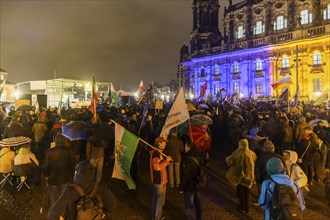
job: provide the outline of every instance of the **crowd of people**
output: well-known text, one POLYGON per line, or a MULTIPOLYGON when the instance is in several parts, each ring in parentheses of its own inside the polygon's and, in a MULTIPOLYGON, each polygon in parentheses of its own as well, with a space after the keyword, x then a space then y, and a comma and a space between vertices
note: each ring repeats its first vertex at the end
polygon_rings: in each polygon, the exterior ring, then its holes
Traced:
MULTIPOLYGON (((195 187, 196 178, 199 174, 200 160, 206 162, 205 151, 199 149, 187 135, 189 125, 188 121, 171 130, 170 136, 166 138, 160 136, 170 105, 165 105, 163 110, 150 109, 146 117, 142 114, 144 105, 124 106, 120 109, 103 105, 97 109, 98 126, 93 126, 93 116, 88 108, 76 109, 64 109, 59 113, 56 108, 43 109, 36 113, 32 107, 30 111, 12 111, 7 114, 0 107, 0 131, 2 140, 18 137, 26 137, 31 140, 29 144, 2 148, 0 152, 0 172, 6 174, 15 170, 15 166, 27 163, 30 167, 29 172, 16 174, 18 183, 23 175, 31 187, 41 185, 43 177, 47 182, 50 193, 51 208, 48 215, 49 219, 57 219, 66 210, 70 220, 77 214, 72 204, 81 197, 79 191, 72 187, 72 183, 79 185, 85 193, 100 193, 106 212, 112 212, 116 202, 115 197, 102 181, 102 171, 104 166, 108 166, 113 159, 114 145, 114 129, 111 130, 110 120, 114 120, 135 134, 156 147, 157 151, 150 149, 141 142, 136 150, 131 169, 131 175, 135 181, 139 170, 139 159, 141 154, 150 154, 150 171, 153 190, 151 213, 153 219, 164 219, 162 212, 166 197, 166 186, 177 187, 184 196, 187 219, 202 219, 202 211, 200 199, 200 190, 195 187), (90 126, 85 140, 71 140, 62 134, 62 126, 71 121, 83 121, 90 126), (110 134, 102 135, 97 128, 105 129, 105 123, 110 134)), ((204 114, 212 119, 213 123, 201 124, 212 138, 212 148, 226 148, 225 162, 228 166, 227 179, 237 190, 239 201, 238 209, 243 213, 249 213, 250 203, 250 191, 253 186, 258 187, 259 200, 253 202, 265 210, 265 219, 270 219, 272 213, 270 206, 272 195, 277 184, 290 186, 298 196, 301 212, 306 206, 302 195, 314 185, 325 185, 330 206, 329 177, 329 158, 330 130, 326 122, 330 120, 329 112, 325 106, 317 107, 302 102, 298 107, 279 107, 270 103, 245 101, 235 105, 223 104, 210 104, 202 109, 193 109, 190 114, 204 114)))

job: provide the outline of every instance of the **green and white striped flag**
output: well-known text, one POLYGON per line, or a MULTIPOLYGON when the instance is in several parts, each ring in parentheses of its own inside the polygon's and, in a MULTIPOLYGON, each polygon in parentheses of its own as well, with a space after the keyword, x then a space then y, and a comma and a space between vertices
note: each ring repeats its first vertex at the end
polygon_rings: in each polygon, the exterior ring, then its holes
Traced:
POLYGON ((118 179, 125 180, 126 183, 129 189, 136 189, 136 185, 135 185, 134 181, 130 175, 130 169, 132 162, 137 146, 139 142, 139 137, 136 136, 132 133, 120 125, 116 123, 115 126, 115 160, 114 167, 112 175, 112 178, 116 178, 118 179))

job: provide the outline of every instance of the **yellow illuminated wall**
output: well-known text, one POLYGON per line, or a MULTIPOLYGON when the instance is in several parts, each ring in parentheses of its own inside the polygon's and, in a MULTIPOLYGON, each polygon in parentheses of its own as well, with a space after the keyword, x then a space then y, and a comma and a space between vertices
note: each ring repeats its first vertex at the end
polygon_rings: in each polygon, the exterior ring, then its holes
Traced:
MULTIPOLYGON (((300 100, 314 100, 321 95, 321 93, 330 87, 330 35, 325 35, 325 36, 294 41, 287 43, 273 45, 273 52, 272 56, 274 61, 273 70, 273 83, 288 73, 290 74, 293 83, 290 87, 290 96, 293 97, 296 92, 297 77, 298 75, 299 95, 300 100), (288 68, 283 68, 283 61, 284 57, 289 57, 289 63, 288 68), (298 63, 296 60, 297 55, 298 53, 298 63), (319 58, 321 59, 314 59, 319 58)), ((275 97, 282 93, 282 88, 272 92, 275 97)))

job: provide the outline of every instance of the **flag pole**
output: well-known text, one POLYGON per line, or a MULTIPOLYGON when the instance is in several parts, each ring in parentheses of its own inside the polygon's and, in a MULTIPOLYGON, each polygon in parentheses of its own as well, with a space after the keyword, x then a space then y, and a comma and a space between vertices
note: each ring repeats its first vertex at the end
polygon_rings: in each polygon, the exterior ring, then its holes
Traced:
MULTIPOLYGON (((165 157, 169 156, 167 155, 162 152, 157 148, 153 146, 141 138, 139 136, 138 139, 151 148, 155 150, 159 151, 159 153, 165 157)), ((115 121, 111 119, 110 118, 110 122, 115 123, 113 124, 117 124, 121 126, 123 125, 121 125, 115 121)))
POLYGON ((188 121, 189 127, 189 131, 191 136, 191 140, 193 143, 193 137, 192 132, 190 118, 188 121))

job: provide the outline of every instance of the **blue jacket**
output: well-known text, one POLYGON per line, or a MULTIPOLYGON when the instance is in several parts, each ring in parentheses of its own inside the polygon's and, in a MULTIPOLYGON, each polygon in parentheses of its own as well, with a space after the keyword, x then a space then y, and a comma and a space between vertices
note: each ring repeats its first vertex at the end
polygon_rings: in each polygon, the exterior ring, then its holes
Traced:
MULTIPOLYGON (((270 220, 270 205, 272 198, 272 193, 274 190, 275 184, 272 180, 268 179, 266 179, 262 184, 261 192, 259 197, 258 202, 261 208, 263 208, 265 212, 265 220, 270 220)), ((283 184, 291 186, 294 190, 295 193, 297 193, 297 189, 299 191, 297 195, 298 199, 300 203, 300 209, 303 210, 305 209, 305 202, 302 194, 297 185, 295 185, 293 181, 288 175, 284 174, 274 174, 270 176, 273 180, 279 184, 283 184)))

